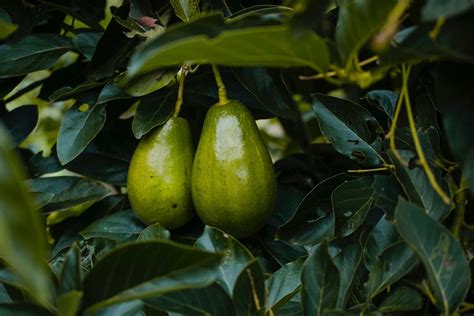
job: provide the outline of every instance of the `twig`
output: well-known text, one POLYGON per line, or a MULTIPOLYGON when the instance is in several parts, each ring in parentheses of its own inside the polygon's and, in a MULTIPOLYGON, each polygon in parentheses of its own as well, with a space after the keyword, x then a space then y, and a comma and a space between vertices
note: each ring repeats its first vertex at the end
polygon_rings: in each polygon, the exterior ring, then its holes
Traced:
POLYGON ((246 272, 249 278, 252 291, 252 294, 255 306, 256 306, 257 311, 261 310, 262 306, 261 308, 260 300, 259 300, 255 284, 253 277, 251 273, 250 269, 246 269, 246 272))
MULTIPOLYGON (((299 76, 300 81, 301 80, 310 80, 321 79, 331 77, 333 77, 339 74, 339 71, 329 71, 331 72, 321 73, 316 75, 310 76, 299 76)), ((361 67, 376 61, 380 58, 376 55, 369 58, 358 63, 359 64, 357 65, 361 67)))
POLYGON ((453 222, 451 227, 451 231, 456 238, 460 240, 460 230, 464 223, 464 217, 466 205, 466 201, 467 195, 466 193, 467 189, 467 180, 462 175, 461 178, 458 190, 455 195, 454 199, 455 203, 455 213, 453 222))

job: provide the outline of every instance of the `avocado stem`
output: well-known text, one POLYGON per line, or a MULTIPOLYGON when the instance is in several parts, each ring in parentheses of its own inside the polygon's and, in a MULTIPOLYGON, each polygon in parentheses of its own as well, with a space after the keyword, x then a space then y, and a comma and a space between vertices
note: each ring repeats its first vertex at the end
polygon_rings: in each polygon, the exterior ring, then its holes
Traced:
POLYGON ((183 101, 184 85, 184 81, 186 74, 186 67, 183 66, 180 71, 179 75, 179 83, 178 94, 175 106, 175 110, 173 114, 173 118, 177 118, 181 109, 181 108, 183 101))
POLYGON ((218 69, 216 65, 212 64, 212 67, 217 86, 218 86, 218 90, 219 104, 222 105, 226 104, 229 102, 227 97, 226 88, 222 80, 222 78, 218 69))

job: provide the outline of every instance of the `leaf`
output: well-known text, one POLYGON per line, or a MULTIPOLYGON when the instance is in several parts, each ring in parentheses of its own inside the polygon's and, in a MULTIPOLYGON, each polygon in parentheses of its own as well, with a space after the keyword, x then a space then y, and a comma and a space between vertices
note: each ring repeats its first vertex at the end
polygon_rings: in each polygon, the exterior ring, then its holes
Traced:
POLYGON ((394 210, 398 200, 398 197, 403 195, 402 189, 400 185, 394 175, 387 176, 385 175, 375 175, 375 180, 373 184, 373 188, 375 193, 375 205, 383 210, 387 216, 388 219, 393 219, 394 210))
POLYGON ((373 105, 382 110, 387 114, 390 119, 393 119, 394 112, 396 107, 396 103, 398 98, 398 94, 396 92, 388 90, 371 90, 362 98, 367 100, 369 104, 373 105))
POLYGON ((13 267, 21 282, 29 291, 35 300, 47 306, 51 304, 53 285, 50 278, 50 273, 46 263, 47 245, 44 227, 39 216, 35 211, 33 200, 22 181, 25 177, 24 172, 21 168, 18 158, 10 151, 11 145, 3 128, 0 125, 0 243, 0 255, 13 267))
POLYGON ((330 244, 329 252, 335 252, 332 260, 339 272, 340 277, 339 290, 336 307, 344 308, 349 300, 354 284, 357 272, 362 261, 362 248, 359 243, 354 243, 337 245, 338 239, 336 241, 330 244))
POLYGON ((195 16, 199 13, 199 0, 171 0, 170 2, 174 10, 176 15, 182 20, 185 21, 189 21, 195 16))
POLYGON ((122 242, 136 238, 144 230, 145 226, 138 218, 132 210, 128 208, 128 210, 121 211, 99 219, 91 224, 79 233, 86 239, 97 238, 104 238, 116 241, 117 242, 122 242))
POLYGON ((2 17, 0 17, 0 41, 2 41, 7 38, 13 33, 15 32, 18 27, 18 25, 12 24, 11 21, 9 21, 5 19, 2 17))
POLYGON ((38 119, 38 111, 36 105, 26 105, 15 109, 0 116, 0 122, 3 123, 10 135, 11 135, 13 144, 15 147, 21 144, 34 129, 36 127, 38 119))
POLYGON ((59 279, 58 294, 59 295, 65 294, 69 292, 77 291, 82 289, 82 279, 81 260, 80 247, 76 244, 71 247, 65 256, 65 260, 63 264, 59 279))
POLYGON ((356 55, 359 49, 387 22, 387 18, 397 2, 396 0, 389 0, 381 2, 376 0, 355 0, 351 1, 344 1, 340 6, 338 22, 336 29, 336 41, 343 65, 347 66, 351 56, 356 55))
MULTIPOLYGON (((96 88, 103 86, 105 82, 97 82, 93 81, 91 82, 87 81, 78 85, 74 87, 68 86, 64 86, 56 90, 49 95, 49 101, 53 102, 58 101, 66 100, 72 98, 76 98, 79 94, 81 97, 83 92, 90 91, 96 88)), ((92 104, 96 101, 90 98, 85 102, 92 104)))
POLYGON ((60 56, 72 49, 71 41, 64 37, 52 34, 37 34, 24 37, 17 42, 9 44, 0 45, 0 54, 2 58, 0 62, 0 78, 6 78, 26 74, 35 71, 45 69, 52 67, 60 56))
POLYGON ((81 291, 73 291, 65 293, 59 296, 58 303, 57 314, 63 316, 76 316, 79 311, 81 301, 83 294, 81 291))
POLYGON ((303 266, 302 273, 302 302, 304 311, 304 315, 323 315, 325 308, 335 307, 337 302, 339 289, 340 276, 336 266, 329 255, 327 242, 324 242, 315 247, 303 266))
POLYGON ((295 36, 301 36, 319 27, 328 8, 331 1, 325 0, 321 1, 303 0, 299 0, 293 5, 294 9, 294 13, 290 16, 289 20, 292 31, 295 36))
MULTIPOLYGON (((294 115, 288 107, 288 100, 285 96, 285 92, 279 87, 278 80, 270 75, 270 72, 264 68, 232 68, 222 67, 220 71, 222 79, 225 83, 228 96, 229 99, 237 99, 248 107, 253 113, 256 118, 262 117, 264 118, 275 115, 286 118, 293 118, 294 115)), ((184 90, 184 100, 185 104, 196 104, 208 108, 218 102, 218 94, 216 85, 207 84, 215 79, 212 70, 208 67, 200 71, 196 74, 186 78, 184 90)))
POLYGON ((374 166, 378 166, 383 163, 383 159, 376 149, 377 135, 373 135, 372 131, 380 128, 374 117, 365 109, 358 105, 347 100, 341 99, 320 94, 313 94, 313 110, 318 120, 323 134, 332 144, 335 149, 342 154, 365 165, 374 166))
POLYGON ((175 78, 177 73, 177 69, 173 68, 174 69, 160 69, 156 71, 152 72, 130 79, 126 73, 121 74, 116 77, 114 81, 117 87, 132 96, 137 97, 143 96, 165 87, 171 84, 175 78))
POLYGON ((421 208, 400 198, 395 213, 395 225, 400 235, 409 245, 420 259, 426 270, 438 309, 443 313, 450 314, 455 311, 464 300, 471 283, 470 270, 468 263, 461 245, 447 229, 432 218, 421 208))
POLYGON ((212 63, 229 66, 271 66, 275 67, 306 66, 318 70, 326 68, 329 63, 328 49, 325 42, 314 33, 310 33, 297 40, 292 37, 289 29, 285 26, 248 27, 242 29, 234 28, 224 23, 223 17, 219 14, 205 16, 189 23, 171 27, 164 33, 151 41, 145 46, 132 55, 129 65, 129 75, 134 76, 154 70, 164 66, 179 65, 183 63, 198 64, 207 64, 212 63))
POLYGON ((295 295, 301 286, 301 271, 306 258, 301 258, 284 265, 274 273, 265 281, 268 292, 266 303, 266 311, 268 312, 270 309, 275 312, 295 295))
POLYGON ((105 124, 106 116, 106 112, 104 104, 98 105, 92 105, 90 102, 84 103, 77 102, 65 113, 59 130, 57 146, 58 158, 63 165, 71 161, 81 153, 100 131, 105 124))
MULTIPOLYGON (((406 194, 410 200, 427 210, 428 214, 436 220, 441 220, 447 216, 451 209, 434 190, 422 168, 418 166, 411 167, 404 166, 399 163, 397 158, 389 151, 389 156, 395 165, 396 174, 406 194)), ((440 172, 435 166, 431 166, 437 180, 444 192, 449 193, 449 189, 447 181, 440 176, 440 172)), ((416 157, 414 153, 406 150, 398 150, 400 157, 408 162, 416 157)))
POLYGON ((54 9, 64 13, 64 14, 69 15, 79 20, 94 29, 101 30, 102 28, 99 22, 104 19, 104 9, 106 5, 106 1, 104 0, 93 1, 73 0, 49 0, 45 3, 47 3, 48 9, 54 9))
POLYGON ((99 40, 103 34, 102 32, 83 32, 85 33, 80 33, 73 37, 72 42, 77 50, 85 57, 87 61, 91 61, 95 51, 97 45, 99 40))
POLYGON ((332 204, 331 195, 334 189, 342 183, 347 176, 339 174, 323 180, 314 187, 301 201, 295 211, 293 217, 280 227, 278 234, 278 238, 284 239, 296 244, 307 245, 312 245, 325 238, 334 235, 334 218, 332 212, 332 204))
POLYGON ((116 304, 102 308, 92 313, 87 314, 93 316, 111 316, 115 315, 126 316, 135 316, 142 315, 141 312, 144 306, 143 302, 140 300, 133 300, 122 303, 116 304))
POLYGON ((132 98, 132 96, 118 88, 115 82, 111 80, 104 87, 101 91, 97 99, 96 105, 97 104, 102 104, 111 101, 119 99, 125 99, 132 98))
POLYGON ((446 18, 450 18, 468 11, 474 7, 474 1, 470 0, 452 0, 447 2, 438 0, 427 0, 422 10, 422 17, 424 21, 434 21, 441 17, 446 18))
POLYGON ((380 257, 388 247, 395 243, 399 238, 394 225, 384 216, 378 222, 371 231, 368 236, 364 247, 364 251, 365 265, 368 271, 372 271, 375 267, 380 257))
POLYGON ((212 315, 225 315, 234 316, 235 312, 233 303, 231 299, 224 289, 216 283, 214 283, 209 286, 204 288, 186 290, 151 298, 144 300, 145 304, 156 308, 162 310, 170 311, 187 315, 201 315, 205 314, 212 315))
POLYGON ((205 287, 209 285, 216 279, 217 265, 220 261, 222 256, 175 243, 161 240, 157 241, 137 242, 120 245, 97 262, 84 279, 84 302, 87 307, 86 314, 90 313, 106 306, 137 299, 143 299, 180 290, 205 287))
POLYGON ((101 200, 110 193, 109 189, 97 182, 84 178, 68 176, 60 176, 56 177, 50 177, 30 179, 27 182, 30 191, 35 193, 41 207, 47 212, 62 210, 77 206, 87 202, 92 202, 101 200))
POLYGON ((249 250, 237 240, 233 237, 213 227, 206 226, 201 236, 196 240, 195 247, 201 249, 218 253, 223 253, 224 257, 222 262, 219 267, 217 283, 223 287, 229 295, 232 295, 234 287, 238 277, 247 265, 249 263, 255 259, 249 250))
POLYGON ((176 90, 161 90, 156 93, 148 95, 142 98, 138 106, 132 125, 132 129, 133 133, 137 139, 141 138, 155 127, 163 125, 172 114, 176 100, 176 90))
POLYGON ((151 225, 144 229, 139 235, 137 239, 137 240, 141 241, 156 240, 169 240, 171 236, 170 232, 166 229, 162 227, 159 223, 158 223, 151 225))
POLYGON ((367 289, 367 298, 370 300, 383 291, 392 284, 400 279, 408 273, 415 266, 418 261, 416 256, 410 248, 404 242, 400 242, 393 244, 385 250, 371 271, 367 282, 365 285, 367 289))
POLYGON ((352 234, 364 221, 368 213, 372 206, 375 196, 374 190, 372 186, 374 182, 374 177, 361 177, 356 179, 345 182, 337 187, 332 193, 332 200, 334 209, 334 213, 336 221, 336 228, 342 237, 352 234))
POLYGON ((0 304, 0 315, 5 316, 51 316, 52 314, 47 311, 40 308, 34 305, 27 303, 13 303, 9 304, 0 304))
POLYGON ((265 306, 266 302, 265 291, 265 280, 263 272, 258 260, 254 260, 243 269, 236 281, 233 293, 233 300, 236 311, 236 315, 240 316, 253 315, 265 315, 265 306))
POLYGON ((423 298, 420 293, 416 290, 410 287, 398 287, 390 293, 388 295, 381 303, 379 307, 379 311, 383 313, 390 313, 402 311, 418 310, 423 307, 423 298))

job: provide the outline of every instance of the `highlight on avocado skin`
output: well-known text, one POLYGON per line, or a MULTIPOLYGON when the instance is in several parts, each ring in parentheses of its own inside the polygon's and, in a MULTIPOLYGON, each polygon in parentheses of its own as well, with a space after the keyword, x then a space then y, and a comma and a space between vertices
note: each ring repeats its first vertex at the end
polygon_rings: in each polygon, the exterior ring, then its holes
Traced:
POLYGON ((238 238, 247 237, 259 230, 266 222, 272 210, 276 189, 276 182, 272 162, 252 115, 244 105, 237 101, 232 100, 225 104, 217 104, 212 106, 207 113, 193 165, 192 180, 192 195, 197 214, 205 224, 219 228, 238 238))
POLYGON ((185 119, 178 117, 172 117, 165 124, 143 138, 140 142, 131 160, 128 176, 128 194, 131 205, 137 216, 146 224, 158 223, 169 230, 183 226, 193 217, 191 191, 191 175, 194 151, 190 127, 185 119))

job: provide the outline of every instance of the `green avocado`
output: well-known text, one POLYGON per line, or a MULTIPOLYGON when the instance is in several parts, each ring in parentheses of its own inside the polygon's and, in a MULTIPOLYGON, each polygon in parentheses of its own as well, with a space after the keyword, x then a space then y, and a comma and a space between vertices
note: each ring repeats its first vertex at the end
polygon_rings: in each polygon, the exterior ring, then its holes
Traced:
POLYGON ((169 230, 185 225, 192 217, 191 176, 194 150, 190 128, 186 119, 173 117, 168 120, 166 124, 147 135, 140 142, 131 160, 128 175, 128 196, 132 207, 137 216, 146 224, 158 223, 169 230))
POLYGON ((246 107, 237 101, 232 100, 223 105, 217 104, 212 106, 207 113, 193 165, 192 180, 192 195, 197 214, 205 224, 219 228, 235 237, 242 238, 252 235, 264 225, 272 211, 276 188, 275 176, 271 159, 257 127, 253 117, 246 107))

